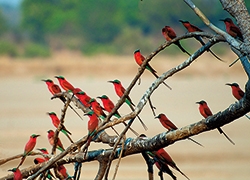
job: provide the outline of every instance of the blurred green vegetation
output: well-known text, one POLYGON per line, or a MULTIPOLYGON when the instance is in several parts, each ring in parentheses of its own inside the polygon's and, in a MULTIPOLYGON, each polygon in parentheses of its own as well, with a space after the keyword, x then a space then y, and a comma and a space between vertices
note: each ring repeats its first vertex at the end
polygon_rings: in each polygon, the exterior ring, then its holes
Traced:
MULTIPOLYGON (((21 17, 18 22, 13 24, 1 10, 0 15, 0 54, 5 54, 13 56, 35 57, 38 56, 46 57, 51 55, 51 52, 61 49, 67 49, 78 50, 87 55, 93 55, 97 53, 120 54, 132 54, 134 50, 140 48, 144 52, 153 50, 165 41, 161 34, 161 28, 167 25, 171 25, 176 31, 178 35, 186 32, 183 26, 179 23, 178 19, 187 20, 204 30, 208 30, 198 17, 194 13, 183 1, 169 0, 142 0, 94 0, 86 0, 82 1, 78 0, 22 0, 19 6, 15 7, 16 15, 21 17)), ((223 10, 218 0, 194 0, 194 2, 214 24, 224 29, 224 24, 218 20, 221 18, 230 17, 228 13, 223 10)), ((185 40, 181 42, 188 51, 193 51, 200 46, 195 40, 185 40)), ((175 54, 181 52, 175 47, 170 47, 165 52, 169 54, 175 54)), ((216 52, 223 53, 225 47, 216 46, 216 52)), ((250 1, 246 1, 247 8, 250 6, 250 1)), ((1 5, 2 9, 6 11, 6 6, 1 5)))

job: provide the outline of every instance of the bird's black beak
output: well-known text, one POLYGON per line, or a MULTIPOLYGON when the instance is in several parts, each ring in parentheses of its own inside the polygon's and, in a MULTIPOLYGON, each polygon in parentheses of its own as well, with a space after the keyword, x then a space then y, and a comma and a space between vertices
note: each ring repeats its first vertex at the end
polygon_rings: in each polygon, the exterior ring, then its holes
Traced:
POLYGON ((225 19, 221 19, 218 21, 223 21, 224 23, 225 19))
POLYGON ((228 83, 227 83, 224 85, 232 86, 232 84, 228 83))
POLYGON ((158 116, 155 116, 154 120, 155 119, 159 118, 159 114, 158 116))
POLYGON ((110 83, 114 83, 114 81, 107 81, 110 83))

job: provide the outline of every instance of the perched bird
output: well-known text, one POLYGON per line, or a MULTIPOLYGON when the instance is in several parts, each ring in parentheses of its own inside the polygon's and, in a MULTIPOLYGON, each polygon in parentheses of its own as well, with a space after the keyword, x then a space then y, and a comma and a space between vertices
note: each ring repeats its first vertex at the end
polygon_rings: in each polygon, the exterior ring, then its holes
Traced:
POLYGON ((244 92, 239 86, 237 83, 233 83, 231 84, 229 83, 225 84, 231 86, 232 89, 232 93, 234 97, 238 100, 241 100, 239 99, 243 98, 244 94, 244 92))
MULTIPOLYGON (((192 24, 191 24, 187 21, 179 20, 184 26, 188 31, 189 32, 203 32, 203 30, 202 30, 196 26, 192 24)), ((201 36, 194 36, 196 40, 198 40, 202 45, 203 47, 205 44, 206 43, 202 40, 201 36)), ((220 58, 209 49, 206 50, 208 51, 216 58, 221 61, 224 61, 220 58)))
MULTIPOLYGON (((102 102, 105 110, 110 113, 111 113, 111 112, 114 108, 115 106, 113 102, 105 95, 101 95, 103 96, 97 97, 97 98, 101 99, 102 102)), ((122 117, 121 116, 117 110, 113 115, 117 117, 118 118, 122 117)), ((129 129, 137 136, 139 135, 137 132, 130 127, 129 129)), ((128 125, 124 122, 122 123, 126 126, 128 125)))
MULTIPOLYGON (((135 51, 134 54, 134 58, 136 62, 139 66, 141 66, 143 62, 145 59, 145 58, 141 53, 139 49, 135 51)), ((146 68, 148 70, 157 78, 159 78, 159 76, 155 73, 157 73, 156 70, 155 70, 151 67, 149 63, 147 63, 146 68)), ((162 83, 171 90, 171 87, 164 82, 162 83)))
POLYGON ((41 151, 42 153, 46 155, 49 154, 49 153, 46 148, 38 148, 37 150, 41 151))
POLYGON ((21 161, 18 166, 17 168, 19 168, 23 163, 27 156, 31 153, 35 146, 37 141, 37 137, 41 136, 40 135, 32 134, 30 137, 29 141, 27 142, 25 146, 23 155, 22 156, 21 161))
MULTIPOLYGON (((166 115, 162 113, 155 117, 156 119, 157 117, 160 121, 160 122, 165 128, 169 130, 169 131, 178 129, 166 116, 166 115)), ((201 146, 204 146, 202 145, 196 141, 191 138, 187 138, 187 139, 192 141, 197 144, 201 146)))
POLYGON ((107 117, 103 110, 103 109, 100 105, 96 100, 97 99, 91 98, 89 102, 90 102, 93 112, 99 117, 103 119, 105 119, 107 117))
MULTIPOLYGON (((177 37, 175 31, 169 26, 164 26, 166 27, 162 28, 162 35, 165 37, 166 41, 170 41, 175 38, 177 37)), ((189 55, 190 56, 192 55, 186 51, 181 45, 179 40, 173 43, 178 46, 182 51, 183 52, 189 55)))
MULTIPOLYGON (((116 94, 121 98, 123 95, 125 91, 125 89, 122 85, 120 81, 116 79, 116 80, 111 81, 107 81, 113 84, 115 89, 116 94)), ((129 106, 133 108, 133 106, 135 106, 132 101, 130 97, 128 95, 125 100, 125 101, 129 106)))
MULTIPOLYGON (((229 83, 225 84, 231 86, 233 96, 238 100, 242 99, 245 93, 244 92, 239 86, 237 83, 233 83, 231 84, 229 83)), ((246 117, 250 120, 250 118, 246 113, 245 116, 246 117)))
POLYGON ((160 163, 168 165, 170 166, 179 172, 188 179, 189 179, 177 166, 176 164, 167 152, 162 148, 158 150, 153 153, 159 160, 159 162, 162 162, 160 163))
MULTIPOLYGON (((55 112, 50 112, 48 113, 47 113, 50 117, 52 121, 52 123, 57 129, 60 123, 60 121, 55 112)), ((73 143, 74 143, 70 136, 68 135, 71 135, 71 132, 68 131, 64 125, 65 124, 61 124, 62 128, 61 127, 61 132, 65 134, 72 144, 73 143)))
MULTIPOLYGON (((84 115, 89 117, 88 126, 88 134, 87 141, 85 146, 86 148, 86 152, 95 133, 99 124, 99 121, 97 115, 92 111, 90 111, 85 114, 84 115)), ((86 157, 86 154, 85 155, 86 157)))
POLYGON ((67 81, 63 76, 55 76, 55 78, 57 78, 61 87, 66 91, 70 91, 73 92, 75 88, 74 87, 74 86, 67 81))
POLYGON ((226 32, 230 35, 235 38, 239 38, 239 40, 243 41, 243 37, 241 32, 239 28, 233 23, 232 19, 228 18, 224 18, 226 19, 220 19, 221 22, 222 20, 225 24, 226 28, 226 32))
MULTIPOLYGON (((53 95, 57 94, 62 92, 60 88, 57 84, 53 84, 55 83, 50 79, 45 79, 47 80, 41 80, 44 81, 47 85, 48 89, 51 93, 53 95)), ((61 96, 59 97, 61 101, 62 101, 65 105, 66 101, 65 97, 61 96)), ((77 113, 73 107, 69 104, 69 106, 82 120, 82 117, 77 113)))
MULTIPOLYGON (((199 104, 199 111, 201 115, 205 118, 209 117, 207 116, 211 116, 213 115, 210 109, 207 104, 204 100, 202 100, 198 102, 195 103, 199 104)), ((235 144, 226 134, 220 127, 219 127, 216 129, 218 130, 220 134, 223 134, 234 146, 235 144)))
POLYGON ((81 91, 79 92, 78 92, 75 94, 76 96, 82 104, 86 107, 90 107, 91 106, 90 103, 90 99, 92 98, 85 93, 87 92, 81 91))
MULTIPOLYGON (((101 100, 103 104, 104 109, 108 112, 110 113, 114 108, 115 106, 113 102, 105 95, 103 95, 96 98, 102 99, 101 100)), ((117 110, 114 114, 114 116, 116 116, 118 118, 122 117, 121 116, 117 110)))
MULTIPOLYGON (((36 150, 38 150, 44 154, 44 155, 49 155, 49 153, 46 148, 39 148, 36 150)), ((48 156, 45 157, 46 161, 50 159, 48 156)))
POLYGON ((20 170, 18 169, 20 168, 14 168, 7 170, 13 172, 14 175, 13 180, 22 180, 23 178, 20 170))
MULTIPOLYGON (((55 131, 51 130, 46 131, 48 132, 48 138, 49 142, 53 147, 54 145, 54 132, 55 131)), ((62 143, 61 144, 61 140, 59 138, 58 136, 58 139, 56 148, 61 151, 65 151, 65 150, 62 143)))
MULTIPOLYGON (((222 20, 225 24, 226 28, 226 32, 233 37, 240 40, 241 41, 243 41, 243 37, 241 32, 239 28, 233 23, 232 19, 228 18, 224 18, 226 19, 220 19, 221 22, 222 20)), ((238 58, 232 62, 229 66, 230 67, 236 63, 241 57, 238 58)))
MULTIPOLYGON (((125 92, 125 88, 122 85, 120 81, 116 79, 116 80, 111 81, 107 81, 113 84, 115 89, 116 94, 121 98, 125 92)), ((135 106, 129 96, 127 96, 125 100, 126 104, 127 103, 133 112, 134 108, 133 106, 135 106)), ((137 116, 145 130, 147 130, 148 129, 146 125, 143 122, 139 116, 137 114, 137 116)))

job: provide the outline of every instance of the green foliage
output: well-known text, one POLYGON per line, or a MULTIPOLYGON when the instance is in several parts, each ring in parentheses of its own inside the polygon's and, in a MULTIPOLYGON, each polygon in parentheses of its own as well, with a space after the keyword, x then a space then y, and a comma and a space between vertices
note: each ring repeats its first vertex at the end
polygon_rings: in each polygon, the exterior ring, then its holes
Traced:
MULTIPOLYGON (((169 0, 156 0, 158 1, 146 0, 141 1, 139 0, 86 0, 82 1, 76 0, 23 0, 21 8, 22 12, 22 26, 28 34, 32 41, 39 43, 47 43, 44 41, 51 41, 51 37, 58 42, 74 49, 78 48, 87 53, 101 52, 106 50, 115 53, 130 53, 132 47, 150 49, 159 43, 159 41, 164 40, 161 34, 161 28, 167 25, 171 25, 176 31, 178 35, 186 32, 185 28, 177 21, 180 19, 187 20, 205 30, 208 30, 202 22, 183 1, 169 0), (67 43, 61 39, 75 39, 67 43), (97 44, 95 48, 92 44, 97 44)), ((219 0, 194 0, 195 3, 214 24, 224 29, 224 24, 218 20, 230 16, 222 8, 219 0)))
POLYGON ((0 35, 1 35, 7 31, 7 27, 6 20, 5 21, 4 17, 2 13, 2 10, 0 10, 0 35))
POLYGON ((49 47, 44 45, 32 43, 27 44, 24 48, 24 56, 29 58, 38 57, 46 57, 50 56, 50 51, 49 47))
POLYGON ((0 55, 7 55, 13 57, 17 56, 18 54, 17 46, 14 44, 10 42, 6 41, 0 41, 0 55))

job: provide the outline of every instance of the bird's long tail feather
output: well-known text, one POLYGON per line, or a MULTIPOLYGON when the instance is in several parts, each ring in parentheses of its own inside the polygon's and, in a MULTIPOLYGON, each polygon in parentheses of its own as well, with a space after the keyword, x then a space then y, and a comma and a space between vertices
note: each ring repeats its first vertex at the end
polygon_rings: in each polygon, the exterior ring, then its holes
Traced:
MULTIPOLYGON (((139 136, 139 135, 135 130, 130 127, 129 129, 137 136, 139 136)), ((125 122, 122 123, 126 126, 127 126, 127 123, 125 122)))
POLYGON ((181 50, 183 52, 189 55, 190 56, 192 55, 184 49, 181 45, 179 41, 176 41, 175 43, 181 50))
MULTIPOLYGON (((225 61, 223 60, 216 55, 212 50, 208 49, 206 50, 211 53, 215 58, 223 62, 225 61)), ((203 47, 205 44, 205 43, 200 36, 196 36, 195 38, 202 44, 203 47)))
POLYGON ((82 121, 83 119, 75 109, 69 104, 69 107, 79 116, 82 121))
POLYGON ((205 147, 203 145, 191 138, 186 138, 189 140, 190 140, 200 146, 205 147))
POLYGON ((67 137, 71 143, 75 143, 74 142, 71 138, 67 133, 64 133, 67 137))
MULTIPOLYGON (((163 84, 171 90, 173 89, 167 84, 163 81, 163 84)), ((159 78, 159 76, 154 72, 150 72, 157 78, 159 78)))
POLYGON ((173 167, 184 176, 189 180, 190 180, 187 175, 185 175, 177 166, 173 167))
POLYGON ((220 127, 218 128, 217 128, 220 133, 221 134, 223 134, 234 146, 235 144, 226 134, 220 127))

